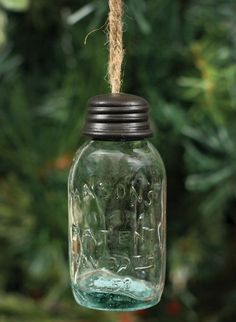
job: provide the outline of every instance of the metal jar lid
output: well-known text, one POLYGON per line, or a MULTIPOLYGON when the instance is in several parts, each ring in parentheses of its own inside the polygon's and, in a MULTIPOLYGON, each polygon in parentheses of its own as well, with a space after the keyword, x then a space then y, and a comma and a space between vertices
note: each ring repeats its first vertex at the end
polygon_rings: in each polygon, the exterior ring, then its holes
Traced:
POLYGON ((118 93, 120 94, 111 94, 99 95, 91 98, 88 102, 87 118, 83 132, 86 135, 95 139, 110 140, 134 140, 147 138, 152 136, 149 119, 149 105, 147 101, 141 97, 128 94, 118 93))

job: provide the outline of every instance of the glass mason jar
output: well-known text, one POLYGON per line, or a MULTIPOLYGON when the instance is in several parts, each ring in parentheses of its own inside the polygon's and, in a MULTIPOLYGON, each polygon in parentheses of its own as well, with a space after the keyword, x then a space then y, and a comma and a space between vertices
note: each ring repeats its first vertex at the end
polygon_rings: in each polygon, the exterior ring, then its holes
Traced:
POLYGON ((126 107, 126 115, 139 114, 141 124, 147 111, 143 112, 141 106, 147 108, 147 102, 139 97, 122 94, 98 96, 90 100, 88 120, 84 131, 93 138, 82 146, 76 154, 69 176, 69 247, 71 282, 74 296, 77 302, 86 307, 104 310, 126 311, 142 309, 152 306, 159 302, 163 290, 165 274, 166 222, 166 179, 164 166, 161 158, 154 146, 145 138, 151 135, 149 124, 137 129, 132 118, 125 122, 122 117, 118 117, 115 127, 111 120, 122 114, 122 107, 126 107), (110 115, 104 123, 104 115, 110 115), (101 114, 101 108, 105 109, 105 114, 101 114), (93 119, 96 112, 100 117, 93 119), (131 113, 135 105, 136 113, 131 113), (137 105, 142 112, 137 112, 137 105))

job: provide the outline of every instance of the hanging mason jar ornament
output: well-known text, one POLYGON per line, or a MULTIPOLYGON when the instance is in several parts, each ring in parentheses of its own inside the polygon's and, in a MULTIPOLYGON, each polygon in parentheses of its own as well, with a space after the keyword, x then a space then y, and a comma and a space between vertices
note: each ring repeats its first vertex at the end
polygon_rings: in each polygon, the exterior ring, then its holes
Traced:
POLYGON ((146 100, 137 96, 118 93, 113 93, 92 97, 88 103, 87 119, 84 129, 84 134, 91 139, 77 151, 69 176, 69 244, 71 282, 74 296, 77 302, 86 307, 103 310, 129 311, 143 309, 154 305, 159 302, 164 285, 166 254, 166 178, 164 166, 161 157, 154 147, 147 139, 152 135, 149 119, 149 107, 146 100))

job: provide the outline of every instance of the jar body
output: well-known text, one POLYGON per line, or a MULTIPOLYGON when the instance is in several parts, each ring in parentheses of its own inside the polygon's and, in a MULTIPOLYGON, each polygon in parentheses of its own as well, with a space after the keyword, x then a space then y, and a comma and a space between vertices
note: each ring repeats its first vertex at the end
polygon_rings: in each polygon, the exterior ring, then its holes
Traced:
POLYGON ((146 140, 138 141, 91 141, 84 145, 76 154, 69 176, 69 249, 71 282, 74 296, 77 302, 86 307, 105 310, 125 311, 143 309, 154 305, 159 302, 163 290, 165 274, 166 214, 166 179, 164 166, 160 156, 154 147, 146 140))

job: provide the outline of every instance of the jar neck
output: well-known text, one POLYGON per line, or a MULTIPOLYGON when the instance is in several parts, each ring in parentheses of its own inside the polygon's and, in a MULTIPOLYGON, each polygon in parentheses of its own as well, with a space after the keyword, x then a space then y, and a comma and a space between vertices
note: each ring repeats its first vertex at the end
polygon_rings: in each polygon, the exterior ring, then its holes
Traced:
POLYGON ((119 140, 119 141, 97 140, 92 139, 90 142, 93 146, 95 148, 101 148, 105 149, 114 150, 125 148, 143 148, 147 146, 148 141, 147 139, 137 140, 127 140, 123 141, 119 140))

